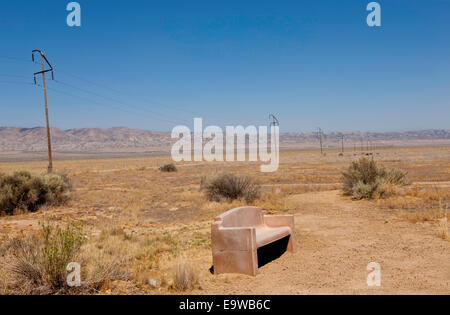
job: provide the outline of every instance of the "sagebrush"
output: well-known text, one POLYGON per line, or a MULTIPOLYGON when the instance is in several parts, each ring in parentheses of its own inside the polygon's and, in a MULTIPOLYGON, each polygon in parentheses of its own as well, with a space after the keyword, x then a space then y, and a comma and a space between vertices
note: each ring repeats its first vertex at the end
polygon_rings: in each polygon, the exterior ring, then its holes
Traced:
POLYGON ((159 168, 161 170, 159 171, 166 172, 176 172, 178 171, 176 167, 173 163, 169 164, 163 166, 159 168))
POLYGON ((10 273, 15 291, 27 294, 41 294, 64 293, 70 289, 67 285, 66 279, 67 273, 67 265, 75 260, 85 239, 82 228, 72 223, 63 228, 45 223, 41 225, 40 233, 24 238, 16 238, 11 240, 8 247, 12 258, 10 273))
POLYGON ((129 276, 123 269, 124 261, 119 258, 111 259, 104 259, 105 253, 97 248, 94 256, 88 256, 93 253, 86 252, 86 237, 81 226, 73 222, 62 227, 52 224, 44 223, 40 225, 40 231, 29 236, 11 239, 3 249, 9 265, 1 266, 8 276, 5 280, 8 294, 80 294, 97 292, 106 284, 116 280, 128 280, 129 276), (70 287, 67 282, 69 273, 68 267, 71 262, 78 262, 81 266, 81 286, 70 287))
POLYGON ((69 180, 66 176, 55 174, 48 174, 40 176, 34 175, 27 171, 18 171, 11 174, 0 174, 0 215, 11 215, 16 210, 28 211, 32 212, 37 210, 44 205, 58 205, 66 203, 70 199, 71 193, 71 185, 69 180))
POLYGON ((387 170, 372 159, 366 157, 362 157, 357 161, 352 162, 348 169, 342 173, 343 189, 344 193, 352 196, 357 199, 370 199, 382 197, 387 197, 395 192, 395 186, 404 185, 406 182, 406 173, 398 169, 387 170))
POLYGON ((221 173, 212 177, 204 176, 201 181, 201 189, 205 190, 208 200, 213 201, 220 201, 224 199, 229 200, 243 199, 247 202, 250 203, 256 200, 260 197, 260 190, 258 185, 254 183, 250 177, 244 176, 238 176, 228 173, 221 173))

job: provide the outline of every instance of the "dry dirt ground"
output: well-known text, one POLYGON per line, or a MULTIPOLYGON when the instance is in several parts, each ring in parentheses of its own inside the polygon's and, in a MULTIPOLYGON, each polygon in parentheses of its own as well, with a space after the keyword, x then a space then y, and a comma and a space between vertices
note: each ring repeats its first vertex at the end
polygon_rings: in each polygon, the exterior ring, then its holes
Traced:
POLYGON ((327 191, 293 196, 290 200, 303 205, 304 209, 297 212, 295 217, 298 241, 298 251, 295 255, 287 253, 282 258, 263 267, 258 277, 228 277, 229 283, 217 285, 213 282, 207 286, 206 292, 216 294, 237 294, 241 293, 256 294, 371 294, 375 293, 400 294, 435 293, 450 294, 450 243, 437 238, 435 231, 430 223, 412 225, 399 219, 389 211, 381 211, 372 205, 365 202, 355 202, 341 196, 339 191, 327 191), (382 287, 368 287, 366 280, 368 273, 366 267, 371 261, 381 264, 382 287))
MULTIPOLYGON (((35 233, 43 219, 60 225, 73 220, 82 224, 88 239, 82 250, 85 264, 120 260, 128 278, 110 282, 99 290, 100 294, 172 294, 176 293, 207 294, 450 294, 450 242, 440 237, 438 220, 445 216, 450 194, 450 147, 416 147, 412 148, 387 149, 374 153, 374 158, 387 167, 396 167, 407 171, 410 184, 388 199, 355 201, 340 192, 340 172, 352 161, 362 156, 359 152, 348 152, 342 158, 335 152, 327 152, 326 157, 311 151, 282 152, 280 169, 277 173, 262 174, 257 163, 178 163, 178 173, 161 173, 157 168, 171 160, 167 157, 158 157, 129 159, 55 161, 56 171, 69 175, 74 185, 74 196, 67 206, 42 209, 35 213, 18 213, 12 217, 0 217, 0 242, 5 245, 10 238, 35 233), (252 205, 260 206, 268 213, 290 213, 295 214, 298 250, 295 254, 288 253, 262 267, 256 277, 237 275, 213 275, 208 271, 212 264, 210 237, 210 223, 215 215, 246 203, 242 202, 210 202, 199 189, 200 177, 220 171, 250 175, 262 188, 262 197, 252 205), (195 269, 198 276, 198 283, 193 290, 182 292, 171 289, 174 269, 180 261, 188 261, 195 269), (381 287, 368 287, 366 279, 369 272, 365 269, 371 261, 381 265, 381 287), (157 279, 156 285, 149 279, 157 279)), ((1 163, 0 171, 9 172, 18 169, 26 169, 36 172, 45 170, 45 162, 1 163)), ((0 292, 8 293, 7 270, 0 271, 0 292)), ((0 262, 6 258, 0 249, 0 262)))

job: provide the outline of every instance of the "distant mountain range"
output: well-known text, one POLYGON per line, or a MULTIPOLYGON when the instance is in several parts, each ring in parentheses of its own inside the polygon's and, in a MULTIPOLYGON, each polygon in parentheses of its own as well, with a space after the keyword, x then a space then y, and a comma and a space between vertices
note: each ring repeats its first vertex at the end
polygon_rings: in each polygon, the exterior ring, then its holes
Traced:
MULTIPOLYGON (((61 152, 133 152, 156 151, 167 151, 175 140, 171 139, 170 133, 131 129, 123 127, 117 127, 109 129, 90 128, 63 130, 51 128, 53 150, 61 152)), ((444 130, 431 130, 396 132, 350 132, 344 133, 345 146, 365 145, 369 142, 378 146, 403 145, 450 144, 450 129, 444 130)), ((34 152, 40 152, 47 150, 46 131, 43 127, 31 128, 0 127, 0 152, 15 152, 19 151, 34 152)), ((280 135, 280 141, 281 147, 290 148, 304 148, 317 147, 318 139, 317 133, 312 132, 308 133, 284 133, 280 135)), ((323 134, 324 146, 330 148, 340 146, 341 134, 334 132, 323 134)))

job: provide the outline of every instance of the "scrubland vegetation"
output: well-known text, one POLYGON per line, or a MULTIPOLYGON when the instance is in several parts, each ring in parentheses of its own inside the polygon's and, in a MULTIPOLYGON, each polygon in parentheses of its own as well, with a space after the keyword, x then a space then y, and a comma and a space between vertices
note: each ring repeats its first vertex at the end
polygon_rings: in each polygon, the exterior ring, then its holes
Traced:
POLYGON ((160 171, 165 172, 169 172, 167 173, 173 172, 177 172, 177 170, 176 166, 172 163, 168 164, 167 164, 161 167, 160 166, 160 171))
POLYGON ((430 148, 387 149, 373 155, 374 159, 361 158, 361 153, 346 153, 340 158, 337 152, 321 156, 316 152, 282 152, 280 170, 275 173, 259 173, 259 163, 176 163, 177 172, 165 174, 159 166, 169 164, 167 157, 128 159, 76 161, 56 161, 57 171, 68 175, 35 175, 45 168, 45 162, 4 163, 0 165, 1 177, 1 189, 9 194, 0 194, 3 215, 0 219, 0 293, 49 294, 126 294, 191 292, 196 294, 271 293, 298 293, 300 289, 311 288, 309 292, 343 292, 347 283, 359 282, 358 264, 369 259, 384 259, 383 263, 400 272, 391 276, 383 285, 383 292, 396 293, 399 287, 415 292, 449 291, 442 270, 449 267, 448 211, 450 199, 450 173, 449 148, 430 148), (261 206, 268 214, 289 213, 295 214, 299 253, 266 265, 256 279, 232 275, 214 276, 209 272, 212 265, 210 225, 214 216, 232 208, 245 205, 261 206), (79 262, 82 268, 82 287, 68 288, 65 281, 68 272, 65 268, 68 262, 79 262), (411 266, 427 264, 427 273, 417 273, 411 266), (341 283, 345 283, 338 288, 328 287, 329 283, 341 283), (289 284, 289 289, 279 287, 280 283, 289 284), (406 258, 415 262, 403 265, 406 258), (17 169, 30 170, 14 174, 17 169), (327 268, 340 272, 328 273, 327 268), (405 278, 414 273, 415 279, 405 278), (433 282, 426 282, 433 274, 433 282))
POLYGON ((71 184, 67 177, 56 174, 49 174, 41 176, 32 175, 29 171, 17 171, 9 175, 0 174, 0 215, 9 215, 16 211, 34 212, 43 206, 50 206, 61 205, 65 203, 70 199, 71 189, 71 184))
POLYGON ((247 176, 238 176, 228 173, 222 173, 212 176, 203 176, 201 182, 200 187, 205 190, 208 200, 219 202, 223 200, 233 201, 234 200, 244 200, 248 203, 251 203, 259 198, 260 194, 259 186, 253 182, 251 178, 247 176))
POLYGON ((406 181, 406 173, 398 169, 387 170, 381 166, 374 160, 366 157, 362 157, 357 161, 352 162, 347 171, 343 172, 343 189, 345 194, 350 195, 357 199, 362 199, 366 198, 371 199, 388 197, 394 194, 397 186, 405 185, 406 181))
POLYGON ((29 235, 10 239, 3 248, 7 265, 2 267, 2 276, 8 292, 18 294, 71 294, 96 293, 107 282, 114 280, 125 278, 117 262, 110 262, 106 264, 102 261, 90 262, 94 268, 85 269, 82 275, 83 281, 81 287, 69 287, 67 281, 68 272, 67 268, 71 262, 86 262, 83 257, 84 251, 83 244, 87 242, 81 226, 71 223, 63 227, 57 226, 53 223, 41 223, 39 230, 29 235))

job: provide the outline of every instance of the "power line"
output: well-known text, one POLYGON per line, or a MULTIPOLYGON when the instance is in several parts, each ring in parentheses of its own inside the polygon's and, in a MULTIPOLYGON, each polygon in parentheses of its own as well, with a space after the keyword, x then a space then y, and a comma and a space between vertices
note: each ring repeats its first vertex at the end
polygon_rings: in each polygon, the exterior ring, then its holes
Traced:
POLYGON ((34 86, 34 84, 30 82, 13 81, 12 81, 0 80, 0 83, 11 84, 22 84, 27 85, 34 86))
MULTIPOLYGON (((78 80, 109 90, 117 94, 123 95, 129 97, 131 97, 143 103, 153 105, 164 106, 168 110, 176 112, 183 112, 190 115, 196 116, 198 114, 191 111, 171 105, 164 104, 137 97, 135 95, 118 90, 82 77, 61 69, 58 67, 53 68, 59 72, 59 73, 63 73, 78 80)), ((0 56, 0 58, 30 63, 39 64, 39 63, 29 59, 21 58, 6 56, 0 56)), ((206 117, 214 118, 218 119, 222 119, 224 117, 219 117, 208 114, 206 117)))
MULTIPOLYGON (((158 112, 145 108, 131 105, 111 97, 105 96, 101 94, 85 89, 76 86, 59 80, 54 80, 54 82, 92 95, 99 97, 130 107, 134 107, 135 109, 147 111, 148 112, 161 117, 165 119, 166 122, 174 123, 176 122, 164 118, 165 116, 158 112)), ((0 77, 23 78, 27 79, 30 77, 18 75, 0 74, 0 77)), ((28 82, 4 81, 0 81, 0 82, 4 83, 8 83, 27 84, 33 85, 32 83, 28 82)), ((63 93, 65 92, 55 89, 48 88, 54 91, 59 93, 63 93)), ((72 94, 65 93, 71 96, 80 98, 79 96, 72 94)), ((106 105, 95 102, 99 105, 103 105, 106 106, 106 105)), ((190 122, 183 120, 183 122, 190 123, 190 122)), ((41 85, 36 84, 37 86, 41 85)), ((175 123, 177 124, 180 122, 175 123)), ((93 101, 89 100, 91 102, 93 101)), ((118 109, 118 107, 115 108, 118 109)))
MULTIPOLYGON (((156 105, 163 106, 167 109, 177 112, 182 112, 186 113, 190 115, 197 115, 197 114, 191 111, 177 107, 172 105, 162 104, 158 102, 151 101, 143 98, 137 97, 136 96, 107 86, 103 84, 100 84, 73 74, 64 70, 57 68, 59 72, 63 73, 76 79, 80 81, 106 89, 118 94, 129 97, 131 97, 143 103, 145 103, 151 105, 156 105)), ((216 117, 214 118, 221 119, 221 117, 216 117)), ((214 117, 215 116, 207 115, 210 117, 214 117)))
MULTIPOLYGON (((59 80, 54 80, 54 82, 80 91, 89 94, 99 97, 100 97, 113 102, 140 110, 146 111, 153 114, 161 117, 165 119, 168 117, 160 113, 150 109, 137 106, 129 104, 108 96, 105 96, 101 94, 85 89, 78 87, 68 83, 63 82, 59 80)), ((190 122, 183 120, 185 122, 190 123, 190 122)), ((170 121, 171 120, 166 120, 166 121, 170 121)))
POLYGON ((22 78, 29 79, 29 76, 13 75, 4 74, 0 74, 0 77, 5 77, 18 78, 22 78))
MULTIPOLYGON (((124 112, 130 113, 136 115, 141 116, 144 114, 137 112, 128 110, 121 107, 109 105, 104 104, 88 98, 77 95, 51 87, 47 87, 47 90, 50 90, 57 93, 68 96, 73 97, 89 102, 89 104, 93 104, 108 108, 110 108, 124 112)), ((44 87, 40 84, 34 84, 30 82, 0 80, 0 83, 6 84, 10 84, 27 85, 34 87, 44 87)), ((179 124, 180 122, 175 121, 162 118, 157 118, 151 117, 155 120, 162 121, 175 124, 179 124)))
MULTIPOLYGON (((140 116, 144 115, 143 114, 138 112, 128 110, 121 107, 109 105, 104 104, 88 98, 81 96, 68 92, 53 88, 47 87, 47 89, 53 91, 57 93, 87 101, 91 104, 93 104, 108 108, 110 108, 133 114, 140 116)), ((160 121, 162 121, 175 124, 179 124, 181 122, 177 122, 170 120, 169 120, 162 118, 158 118, 152 117, 152 119, 160 121)), ((37 86, 42 86, 39 84, 37 84, 37 86)))
POLYGON ((39 64, 39 63, 29 59, 24 58, 20 58, 8 56, 0 56, 0 59, 5 59, 14 61, 18 61, 28 63, 39 64))
MULTIPOLYGON (((198 115, 191 111, 179 108, 172 105, 163 104, 147 100, 128 93, 126 93, 99 83, 83 78, 82 77, 61 69, 57 67, 55 67, 58 71, 76 79, 87 83, 93 85, 109 90, 115 93, 136 99, 145 104, 154 105, 164 106, 165 109, 173 111, 179 113, 183 112, 193 116, 198 115)), ((154 114, 155 115, 165 117, 164 115, 156 111, 143 107, 128 104, 109 96, 105 96, 95 92, 81 88, 71 84, 64 82, 54 80, 58 83, 76 89, 80 91, 106 99, 126 106, 133 107, 139 110, 143 110, 154 114)), ((0 56, 0 58, 30 63, 39 64, 32 60, 21 58, 6 56, 0 56)), ((0 76, 22 78, 29 78, 24 76, 8 75, 0 75, 0 76)), ((224 117, 218 117, 207 114, 206 117, 214 118, 218 119, 222 119, 224 117)), ((166 119, 162 119, 168 122, 174 123, 173 121, 166 119)), ((191 122, 183 119, 183 120, 184 122, 189 123, 191 122)), ((78 97, 73 95, 71 96, 78 97)))

